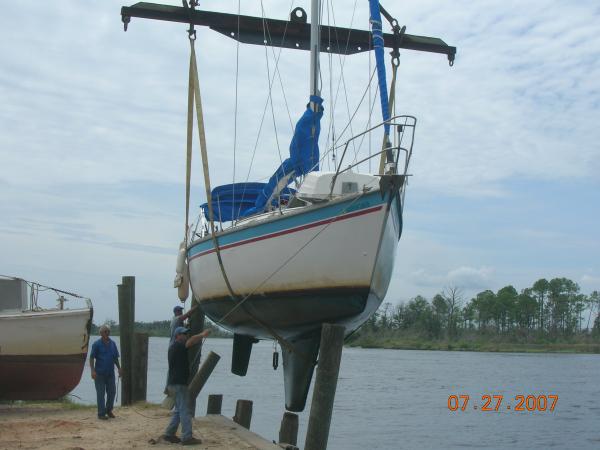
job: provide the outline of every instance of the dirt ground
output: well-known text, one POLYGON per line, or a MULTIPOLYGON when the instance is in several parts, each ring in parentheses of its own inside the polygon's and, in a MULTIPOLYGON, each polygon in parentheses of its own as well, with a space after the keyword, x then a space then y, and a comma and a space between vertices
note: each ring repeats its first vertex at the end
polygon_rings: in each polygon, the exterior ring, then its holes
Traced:
MULTIPOLYGON (((58 403, 45 403, 41 404, 0 404, 0 450, 27 449, 67 450, 118 449, 155 449, 182 448, 177 445, 164 442, 159 439, 169 420, 169 411, 154 405, 138 405, 130 407, 115 408, 114 413, 117 418, 104 421, 98 420, 95 408, 74 408, 58 403)), ((201 445, 190 447, 204 450, 239 449, 281 449, 222 416, 207 416, 194 419, 193 428, 194 436, 203 440, 201 445)))

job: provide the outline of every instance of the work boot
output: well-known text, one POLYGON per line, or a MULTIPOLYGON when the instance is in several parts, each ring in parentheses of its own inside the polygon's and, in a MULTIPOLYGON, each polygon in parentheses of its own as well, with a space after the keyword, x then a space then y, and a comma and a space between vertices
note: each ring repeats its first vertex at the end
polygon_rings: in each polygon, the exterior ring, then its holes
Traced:
POLYGON ((98 419, 103 420, 108 420, 108 417, 105 415, 101 415, 103 416, 98 416, 98 419))
POLYGON ((198 439, 194 437, 184 441, 181 441, 181 445, 198 445, 202 443, 201 439, 198 439))
POLYGON ((115 418, 115 416, 112 412, 112 411, 108 412, 107 413, 108 418, 115 418))
POLYGON ((167 442, 172 443, 179 443, 181 442, 180 438, 175 435, 167 435, 165 434, 161 436, 161 439, 167 442))

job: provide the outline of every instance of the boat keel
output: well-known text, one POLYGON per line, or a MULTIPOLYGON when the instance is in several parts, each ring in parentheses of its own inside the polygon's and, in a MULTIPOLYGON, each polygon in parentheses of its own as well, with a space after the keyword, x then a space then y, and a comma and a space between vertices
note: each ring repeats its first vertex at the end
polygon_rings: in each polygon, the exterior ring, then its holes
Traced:
POLYGON ((258 342, 258 339, 251 336, 243 335, 235 333, 233 341, 232 361, 231 370, 232 373, 240 376, 246 376, 253 344, 258 342))
POLYGON ((283 347, 282 349, 284 376, 285 398, 286 409, 290 411, 299 412, 304 410, 309 389, 317 359, 320 341, 320 332, 294 340, 288 341, 291 345, 291 349, 283 347))

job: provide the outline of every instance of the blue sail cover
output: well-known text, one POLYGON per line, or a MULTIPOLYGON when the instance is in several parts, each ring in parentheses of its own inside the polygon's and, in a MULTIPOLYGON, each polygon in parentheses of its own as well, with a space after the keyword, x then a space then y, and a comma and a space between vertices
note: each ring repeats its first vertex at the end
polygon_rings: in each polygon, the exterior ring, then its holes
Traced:
MULTIPOLYGON (((382 31, 382 23, 380 9, 379 0, 369 0, 370 18, 372 29, 373 44, 376 62, 382 112, 383 120, 388 121, 390 117, 385 67, 384 41, 382 31)), ((390 132, 390 127, 389 123, 384 123, 384 130, 385 136, 389 136, 390 132)))
POLYGON ((316 113, 308 103, 304 113, 297 123, 289 149, 290 157, 283 161, 279 167, 271 177, 257 198, 254 207, 248 211, 248 215, 263 212, 269 200, 278 195, 277 191, 285 187, 296 177, 319 169, 319 151, 318 142, 320 131, 320 121, 323 115, 323 98, 311 95, 309 100, 319 108, 316 113))
MULTIPOLYGON (((264 189, 267 183, 250 182, 245 183, 237 183, 224 185, 216 187, 211 191, 212 203, 212 207, 215 221, 224 222, 235 220, 250 215, 249 210, 254 208, 257 199, 264 189)), ((280 194, 281 201, 286 201, 294 192, 293 190, 286 188, 280 194)), ((208 203, 203 203, 200 207, 207 218, 209 218, 208 203)), ((279 198, 273 200, 273 206, 277 206, 276 202, 279 198)))

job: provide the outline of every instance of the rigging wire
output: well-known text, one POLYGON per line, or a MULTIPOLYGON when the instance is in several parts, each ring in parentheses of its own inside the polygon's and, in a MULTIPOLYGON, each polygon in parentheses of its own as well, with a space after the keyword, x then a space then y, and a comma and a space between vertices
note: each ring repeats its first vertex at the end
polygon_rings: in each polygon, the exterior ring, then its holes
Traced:
MULTIPOLYGON (((371 129, 372 126, 371 121, 374 109, 377 102, 375 101, 377 100, 376 96, 378 92, 378 85, 375 92, 375 96, 370 104, 371 105, 369 111, 367 122, 365 126, 368 127, 365 129, 371 129)), ((366 135, 363 135, 358 145, 359 151, 362 147, 366 135)), ((372 173, 370 169, 371 169, 371 158, 372 154, 369 146, 369 173, 372 173)), ((372 133, 368 133, 369 141, 370 146, 372 133)), ((369 92, 370 90, 371 84, 369 84, 369 92)))
MULTIPOLYGON (((376 71, 377 70, 373 70, 368 86, 365 89, 359 102, 353 114, 352 115, 351 120, 354 120, 354 118, 358 112, 368 92, 375 75, 376 71)), ((334 151, 344 145, 337 145, 341 138, 345 133, 349 126, 349 124, 347 124, 340 134, 338 138, 334 143, 331 148, 327 150, 321 159, 321 161, 330 153, 334 151)), ((372 115, 373 108, 371 108, 369 115, 372 115)), ((378 86, 376 86, 376 95, 378 91, 378 86)))
MULTIPOLYGON (((294 127, 287 98, 285 91, 284 85, 281 76, 281 72, 279 69, 279 57, 283 49, 283 44, 279 51, 279 55, 275 55, 275 51, 273 46, 270 46, 271 51, 275 62, 274 75, 276 72, 282 93, 282 95, 288 116, 291 131, 293 134, 294 127)), ((267 33, 269 37, 269 42, 273 42, 272 41, 269 28, 267 23, 265 28, 267 33)), ((285 42, 285 36, 287 29, 287 23, 284 32, 281 43, 285 42)), ((292 0, 290 7, 290 15, 294 0, 292 0)))
POLYGON ((268 51, 270 39, 270 34, 268 34, 268 27, 265 20, 265 12, 264 8, 263 1, 261 0, 261 11, 263 22, 263 35, 265 54, 265 58, 267 70, 268 88, 268 95, 267 100, 270 105, 271 112, 276 143, 279 159, 280 165, 283 161, 279 141, 276 121, 273 103, 272 88, 273 83, 275 78, 275 73, 273 76, 273 82, 271 80, 270 68, 268 51))
MULTIPOLYGON (((339 95, 340 84, 340 80, 338 80, 336 93, 334 95, 333 88, 330 93, 331 99, 330 104, 331 102, 331 110, 335 111, 337 104, 337 99, 339 95)), ((336 32, 335 38, 335 42, 339 49, 341 47, 339 37, 336 32)), ((343 60, 340 65, 340 77, 341 77, 344 69, 345 55, 343 60)), ((350 31, 346 42, 345 51, 347 52, 349 46, 349 42, 351 31, 350 31)), ((330 131, 328 128, 328 134, 325 142, 329 142, 330 131)), ((330 76, 333 77, 333 74, 331 70, 330 76)), ((330 20, 330 26, 332 21, 330 20)), ((331 55, 332 59, 334 57, 331 55)))
POLYGON ((0 278, 5 278, 15 280, 19 280, 23 281, 30 287, 36 286, 37 289, 44 288, 40 291, 45 291, 50 290, 56 293, 59 293, 82 299, 90 300, 90 298, 82 296, 78 294, 72 292, 59 289, 49 286, 44 285, 39 283, 26 280, 22 278, 5 275, 0 274, 0 278))
MULTIPOLYGON (((330 124, 329 123, 328 134, 325 142, 327 143, 329 140, 329 136, 331 135, 332 148, 335 140, 335 121, 334 108, 329 108, 330 124)), ((330 50, 328 53, 329 75, 329 90, 330 96, 333 92, 333 54, 330 50)), ((327 2, 328 7, 327 12, 328 23, 332 22, 330 19, 331 1, 329 0, 327 2)), ((331 28, 328 28, 328 50, 332 49, 331 48, 331 28)), ((336 155, 334 150, 332 153, 331 162, 335 170, 336 164, 336 155)), ((327 158, 328 168, 330 171, 330 160, 331 159, 327 158)))
MULTIPOLYGON (((340 76, 336 93, 333 100, 334 102, 333 107, 335 108, 340 95, 340 90, 343 85, 344 96, 346 103, 346 108, 348 116, 348 124, 344 129, 350 128, 351 135, 355 135, 352 128, 352 119, 353 115, 350 114, 350 108, 346 84, 345 80, 344 71, 347 56, 345 53, 343 57, 338 53, 338 58, 340 62, 340 76)), ((357 4, 357 0, 355 0, 349 27, 351 30, 353 25, 357 4)), ((349 43, 351 32, 349 32, 346 42, 346 53, 349 47, 349 43)), ((333 26, 337 27, 335 16, 332 11, 333 26)), ((353 141, 353 145, 355 156, 357 151, 355 147, 355 143, 353 141)), ((336 42, 339 43, 339 39, 336 33, 336 42)), ((338 141, 343 135, 343 131, 342 134, 338 135, 338 141)))
MULTIPOLYGON (((239 56, 240 42, 237 38, 236 43, 236 60, 235 83, 235 93, 234 116, 234 132, 233 155, 233 174, 232 186, 233 196, 235 199, 236 164, 237 142, 237 131, 238 109, 238 98, 239 76, 239 56)), ((237 35, 239 39, 240 33, 240 22, 241 4, 241 0, 238 0, 237 23, 237 35)), ((232 218, 234 215, 234 205, 232 201, 232 218)))
MULTIPOLYGON (((368 142, 368 148, 369 160, 368 165, 369 169, 369 173, 372 173, 372 166, 371 162, 372 150, 372 144, 371 133, 369 133, 368 142)), ((373 59, 372 50, 372 40, 369 40, 368 61, 368 73, 372 73, 372 57, 373 59)), ((369 112, 368 117, 367 129, 370 129, 372 125, 372 108, 369 112)), ((371 104, 372 93, 371 91, 372 87, 369 81, 369 99, 368 103, 371 104)))
MULTIPOLYGON (((247 183, 249 179, 259 142, 269 102, 269 99, 267 99, 264 106, 260 122, 258 131, 254 145, 250 162, 245 181, 247 183)), ((277 68, 280 60, 283 48, 280 48, 275 65, 277 68)), ((287 21, 284 30, 282 40, 286 40, 285 39, 287 32, 287 21)), ((291 13, 294 0, 291 0, 289 11, 291 13)), ((272 86, 272 82, 268 89, 270 93, 272 86)), ((238 215, 241 210, 241 204, 238 213, 238 215)), ((242 196, 246 193, 244 189, 242 196)))

